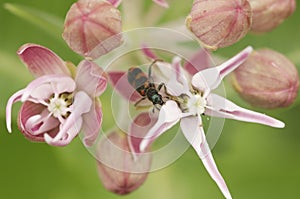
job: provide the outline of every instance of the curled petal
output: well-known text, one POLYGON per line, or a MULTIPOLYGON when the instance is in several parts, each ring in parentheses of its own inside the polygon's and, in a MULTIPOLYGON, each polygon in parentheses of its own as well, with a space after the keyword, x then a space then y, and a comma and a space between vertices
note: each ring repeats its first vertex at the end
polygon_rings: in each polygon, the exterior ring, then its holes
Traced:
POLYGON ((83 144, 84 142, 85 146, 92 146, 97 137, 98 133, 99 133, 102 122, 103 115, 101 106, 100 101, 96 101, 95 101, 93 106, 92 104, 92 109, 87 113, 83 115, 83 122, 82 131, 84 135, 83 140, 83 144))
POLYGON ((218 95, 214 94, 210 94, 208 98, 208 106, 205 112, 206 115, 213 116, 227 118, 243 121, 249 122, 258 123, 278 128, 282 128, 286 125, 284 123, 278 120, 264 114, 245 109, 241 107, 238 106, 232 102, 218 95))
POLYGON ((181 111, 178 107, 175 101, 167 101, 165 105, 162 106, 160 111, 159 114, 158 120, 155 124, 149 131, 145 137, 143 139, 140 144, 140 151, 142 152, 157 138, 166 131, 172 127, 180 120, 181 116, 181 111))
POLYGON ((219 66, 210 68, 199 72, 194 75, 192 79, 192 85, 197 88, 201 91, 212 90, 218 87, 224 77, 238 67, 245 61, 252 51, 252 47, 249 46, 235 56, 230 59, 219 66))
POLYGON ((19 57, 27 67, 31 74, 32 74, 36 77, 53 74, 59 74, 70 75, 70 71, 69 70, 62 59, 48 48, 35 44, 26 44, 22 46, 21 46, 17 52, 17 53, 19 57))
POLYGON ((20 101, 22 96, 24 92, 24 89, 20 90, 13 94, 9 99, 7 103, 6 110, 6 126, 9 133, 13 132, 12 131, 11 126, 11 120, 12 106, 15 102, 20 101))
POLYGON ((123 0, 106 0, 109 2, 115 7, 118 7, 122 1, 123 0))
POLYGON ((76 85, 74 81, 71 77, 63 75, 46 75, 44 76, 39 77, 28 84, 28 85, 24 90, 21 100, 23 102, 29 98, 30 96, 36 99, 41 100, 47 98, 51 95, 55 93, 59 94, 61 93, 68 92, 72 92, 76 89, 76 85))
POLYGON ((46 142, 51 145, 58 146, 63 146, 67 144, 78 134, 81 129, 82 123, 82 115, 90 111, 92 105, 92 101, 90 97, 85 93, 81 91, 77 93, 76 94, 74 98, 74 102, 70 108, 71 108, 71 113, 68 117, 65 122, 61 124, 59 132, 55 136, 54 138, 45 133, 44 136, 46 142))
MULTIPOLYGON (((34 132, 34 130, 38 131, 39 128, 45 124, 42 123, 38 123, 40 124, 34 123, 37 125, 29 125, 29 123, 35 121, 33 120, 39 116, 37 115, 41 115, 42 112, 46 113, 46 109, 44 105, 38 104, 28 101, 27 101, 22 104, 18 116, 18 127, 19 129, 26 138, 31 141, 38 142, 44 142, 44 138, 42 133, 33 135, 32 132, 34 132), (35 127, 35 129, 29 129, 31 127, 35 127)), ((54 123, 50 123, 46 124, 47 128, 44 130, 48 130, 43 133, 47 133, 52 136, 56 135, 59 130, 58 131, 59 123, 56 121, 51 120, 54 123)))
POLYGON ((202 161, 206 169, 214 181, 215 181, 225 197, 228 199, 232 198, 230 193, 225 182, 216 165, 205 137, 204 131, 202 126, 202 122, 200 117, 185 117, 187 118, 182 118, 181 123, 180 123, 182 131, 189 142, 193 147, 202 161))
POLYGON ((114 89, 119 93, 126 99, 132 102, 136 102, 141 99, 141 97, 139 93, 135 91, 135 90, 129 83, 127 77, 127 73, 125 72, 119 71, 121 72, 108 72, 108 75, 114 89))
POLYGON ((26 121, 25 126, 26 131, 32 135, 35 136, 42 134, 55 128, 58 126, 59 126, 59 120, 51 116, 48 110, 46 108, 39 114, 37 114, 32 116, 26 121))
POLYGON ((193 75, 200 71, 204 70, 210 67, 210 65, 209 52, 203 49, 201 49, 197 52, 185 63, 184 68, 190 75, 193 75))
POLYGON ((78 66, 76 75, 75 80, 77 86, 77 90, 83 90, 93 98, 93 97, 100 96, 105 90, 107 86, 107 79, 106 79, 104 71, 95 63, 87 60, 84 60, 80 62, 78 66))
POLYGON ((153 2, 154 2, 162 7, 167 8, 169 8, 169 3, 168 5, 167 1, 163 0, 153 0, 153 2))
POLYGON ((154 115, 147 112, 143 112, 136 116, 133 121, 129 127, 128 141, 129 147, 131 151, 134 155, 141 152, 139 147, 141 142, 143 139, 143 138, 147 133, 153 126, 157 121, 158 118, 154 115))

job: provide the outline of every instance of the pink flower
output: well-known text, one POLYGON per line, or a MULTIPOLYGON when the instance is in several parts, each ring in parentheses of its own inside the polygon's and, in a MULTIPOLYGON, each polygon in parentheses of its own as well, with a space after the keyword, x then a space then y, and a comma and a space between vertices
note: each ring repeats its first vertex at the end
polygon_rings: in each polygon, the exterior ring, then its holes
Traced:
POLYGON ((58 146, 64 146, 70 143, 75 136, 82 130, 84 135, 84 144, 90 146, 96 138, 100 128, 102 119, 102 115, 101 104, 97 97, 101 95, 106 88, 107 80, 103 75, 103 71, 95 63, 85 60, 81 61, 76 70, 73 64, 65 62, 53 52, 45 47, 34 44, 25 44, 17 52, 20 58, 25 64, 30 72, 34 75, 36 79, 29 83, 26 88, 20 90, 13 94, 8 101, 6 109, 6 122, 8 131, 12 133, 11 126, 11 108, 14 103, 20 101, 23 103, 18 116, 18 127, 25 137, 32 141, 45 142, 51 145, 58 146))
POLYGON ((234 119, 242 121, 258 123, 279 128, 284 128, 284 123, 269 116, 242 108, 230 101, 216 94, 210 92, 218 87, 224 77, 235 69, 244 62, 251 52, 253 48, 249 47, 244 50, 226 62, 217 67, 209 68, 201 71, 193 75, 190 81, 184 73, 180 64, 180 58, 175 58, 173 62, 173 72, 169 74, 170 78, 166 84, 171 100, 167 101, 162 107, 159 113, 158 120, 150 130, 146 136, 141 140, 138 152, 142 152, 156 139, 162 134, 180 121, 181 129, 186 138, 193 147, 202 161, 208 172, 215 181, 226 198, 231 198, 231 195, 222 176, 218 170, 205 137, 201 117, 202 114, 218 117, 234 119))
MULTIPOLYGON (((169 7, 169 5, 166 0, 151 0, 162 7, 167 8, 169 7)), ((123 0, 108 0, 113 6, 118 7, 122 1, 123 0)))

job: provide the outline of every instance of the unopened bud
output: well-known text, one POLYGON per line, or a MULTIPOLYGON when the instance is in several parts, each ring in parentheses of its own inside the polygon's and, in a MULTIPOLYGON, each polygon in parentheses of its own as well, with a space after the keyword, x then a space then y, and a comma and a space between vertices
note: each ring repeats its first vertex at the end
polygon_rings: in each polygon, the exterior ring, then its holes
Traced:
POLYGON ((234 71, 233 80, 233 85, 241 96, 241 97, 254 106, 264 108, 275 108, 286 107, 292 104, 296 97, 298 91, 299 79, 297 70, 293 63, 287 59, 284 55, 269 49, 262 49, 253 52, 241 66, 234 71))
POLYGON ((187 26, 206 48, 214 50, 218 48, 229 46, 235 43, 245 36, 250 29, 251 25, 251 17, 252 13, 250 5, 247 0, 228 0, 224 1, 214 0, 195 0, 190 14, 187 18, 186 23, 187 26))
POLYGON ((117 194, 124 195, 130 193, 140 187, 146 179, 150 169, 152 156, 146 153, 142 154, 139 154, 138 158, 134 159, 132 154, 129 148, 127 136, 121 132, 117 131, 114 131, 108 135, 100 140, 99 144, 97 148, 98 170, 99 175, 105 188, 110 191, 117 194))
POLYGON ((95 59, 117 47, 122 44, 122 39, 120 34, 122 30, 121 19, 120 12, 110 3, 106 1, 100 0, 80 0, 73 4, 68 12, 65 20, 63 36, 64 39, 72 50, 81 55, 87 57, 95 59))
POLYGON ((253 13, 252 24, 251 31, 259 33, 266 32, 270 31, 276 27, 281 23, 289 16, 293 13, 296 7, 296 3, 295 0, 249 0, 253 13))

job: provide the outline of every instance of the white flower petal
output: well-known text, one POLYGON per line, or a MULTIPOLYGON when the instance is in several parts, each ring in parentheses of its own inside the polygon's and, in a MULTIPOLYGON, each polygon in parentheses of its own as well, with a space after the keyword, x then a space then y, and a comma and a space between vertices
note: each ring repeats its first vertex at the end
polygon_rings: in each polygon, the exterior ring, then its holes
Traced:
POLYGON ((212 178, 216 183, 225 197, 228 199, 232 198, 230 193, 225 182, 216 165, 205 137, 204 131, 202 127, 202 122, 200 117, 185 117, 187 118, 182 118, 181 123, 180 123, 182 131, 187 139, 193 147, 202 161, 206 169, 212 178))
POLYGON ((140 144, 140 152, 144 152, 147 147, 157 138, 162 134, 173 126, 180 120, 181 116, 181 111, 178 107, 176 102, 172 101, 167 101, 165 105, 163 105, 160 111, 159 115, 158 120, 155 124, 149 131, 145 137, 142 140, 140 144))
POLYGON ((264 114, 245 109, 245 108, 240 107, 225 98, 215 94, 211 94, 208 98, 208 106, 206 109, 205 114, 211 116, 227 118, 243 121, 249 122, 258 123, 278 128, 282 128, 286 125, 284 123, 278 120, 264 114))

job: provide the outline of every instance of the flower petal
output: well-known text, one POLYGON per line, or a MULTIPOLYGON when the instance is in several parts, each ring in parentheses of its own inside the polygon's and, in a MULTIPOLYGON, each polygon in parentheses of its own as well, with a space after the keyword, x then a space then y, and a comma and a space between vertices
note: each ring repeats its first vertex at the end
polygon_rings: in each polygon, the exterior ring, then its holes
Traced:
POLYGON ((216 183, 225 197, 228 199, 232 198, 230 193, 225 182, 216 165, 205 137, 204 131, 202 126, 202 122, 200 117, 187 117, 181 119, 181 123, 180 123, 182 131, 189 142, 193 147, 202 161, 206 169, 212 178, 216 183))
POLYGON ((122 1, 123 0, 106 0, 109 2, 115 7, 118 7, 122 1))
POLYGON ((165 8, 169 8, 169 3, 168 5, 167 1, 163 0, 154 0, 152 1, 159 5, 165 8))
POLYGON ((168 89, 168 91, 171 95, 178 96, 182 94, 183 93, 188 93, 189 91, 188 81, 187 80, 181 65, 181 58, 179 57, 174 57, 173 61, 172 62, 172 72, 173 73, 169 74, 170 79, 166 85, 168 89))
POLYGON ((143 138, 147 133, 153 126, 157 121, 158 118, 155 115, 148 112, 143 112, 136 116, 133 121, 129 127, 128 134, 128 141, 129 147, 131 151, 134 155, 138 153, 141 153, 140 148, 140 144, 143 139, 143 138))
POLYGON ((208 98, 208 106, 206 109, 205 114, 212 116, 227 118, 243 121, 257 123, 266 125, 278 128, 282 128, 286 125, 284 123, 278 120, 264 114, 245 109, 241 107, 238 106, 232 102, 218 95, 214 94, 210 94, 208 98))
POLYGON ((225 62, 219 66, 206 69, 195 74, 192 79, 192 85, 197 88, 201 91, 212 90, 218 87, 224 77, 235 69, 243 63, 247 58, 252 51, 252 47, 249 46, 232 58, 225 62))
POLYGON ((47 98, 51 95, 54 94, 58 94, 66 92, 72 92, 76 89, 76 85, 74 81, 71 77, 63 75, 46 75, 44 76, 38 77, 38 78, 29 83, 27 87, 24 90, 23 97, 22 95, 21 101, 26 101, 30 96, 36 99, 41 100, 47 98))
POLYGON ((34 115, 33 115, 29 118, 27 120, 25 124, 25 128, 28 133, 34 136, 36 136, 47 132, 57 127, 60 123, 58 119, 51 116, 48 110, 48 109, 45 108, 41 113, 34 115))
MULTIPOLYGON (((43 134, 38 134, 34 135, 32 134, 32 130, 28 129, 28 120, 33 117, 37 118, 37 115, 39 115, 46 110, 47 110, 44 105, 35 103, 33 102, 27 101, 22 104, 18 116, 18 127, 19 129, 26 138, 31 141, 38 142, 44 142, 44 139, 43 134)), ((52 128, 46 128, 49 129, 43 133, 47 133, 52 136, 57 134, 59 125, 59 123, 53 122, 57 124, 55 127, 55 125, 51 125, 52 128)), ((40 123, 40 126, 34 126, 37 127, 37 128, 44 124, 40 123)), ((33 126, 32 124, 31 127, 33 126)))
POLYGON ((105 74, 103 70, 96 63, 86 60, 84 60, 80 62, 78 66, 76 75, 75 80, 77 86, 77 90, 82 90, 92 97, 100 96, 105 90, 107 86, 107 79, 105 78, 105 74))
POLYGON ((210 66, 209 52, 203 49, 201 49, 196 53, 185 63, 184 68, 190 75, 193 75, 200 71, 204 70, 209 68, 210 66))
POLYGON ((158 59, 158 56, 150 49, 152 48, 149 48, 146 44, 142 44, 142 48, 141 49, 144 55, 151 59, 156 60, 158 59))
POLYGON ((52 74, 62 74, 70 76, 70 72, 63 60, 48 48, 35 44, 26 44, 22 46, 21 46, 17 52, 20 58, 27 67, 30 72, 31 73, 36 77, 52 74))
POLYGON ((178 107, 176 102, 170 100, 165 103, 166 104, 162 106, 160 111, 159 114, 158 120, 155 124, 149 131, 145 137, 143 139, 140 144, 140 152, 144 152, 147 147, 157 138, 166 131, 172 127, 180 120, 181 116, 181 111, 178 107))
POLYGON ((132 102, 136 102, 141 99, 141 97, 139 93, 135 91, 135 90, 129 83, 127 77, 127 73, 125 72, 119 71, 121 72, 108 72, 108 75, 110 79, 111 83, 114 88, 119 93, 126 99, 132 102))
POLYGON ((100 101, 95 101, 93 105, 92 104, 92 109, 87 113, 83 115, 83 120, 82 131, 84 135, 83 137, 83 141, 84 145, 88 147, 92 146, 98 135, 102 122, 103 112, 102 114, 102 109, 100 101))
POLYGON ((21 90, 20 90, 13 94, 9 99, 6 106, 6 126, 9 133, 13 132, 12 131, 11 126, 11 120, 12 106, 15 102, 20 101, 22 96, 24 92, 24 89, 23 89, 21 90))
POLYGON ((84 92, 80 91, 74 96, 74 102, 70 108, 71 108, 71 113, 68 117, 65 122, 61 124, 60 129, 60 130, 54 138, 45 133, 44 136, 46 142, 51 145, 58 146, 62 146, 69 143, 71 138, 73 139, 79 132, 81 130, 82 122, 82 115, 90 111, 92 105, 92 101, 90 97, 84 92))

